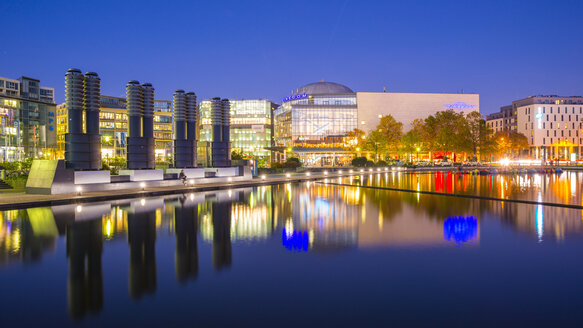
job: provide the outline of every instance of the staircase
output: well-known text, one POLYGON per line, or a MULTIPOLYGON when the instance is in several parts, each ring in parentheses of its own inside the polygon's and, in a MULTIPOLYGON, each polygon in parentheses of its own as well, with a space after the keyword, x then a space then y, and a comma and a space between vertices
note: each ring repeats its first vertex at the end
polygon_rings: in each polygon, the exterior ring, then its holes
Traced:
POLYGON ((0 180, 0 190, 9 189, 13 189, 13 187, 9 185, 9 184, 2 180, 0 180))

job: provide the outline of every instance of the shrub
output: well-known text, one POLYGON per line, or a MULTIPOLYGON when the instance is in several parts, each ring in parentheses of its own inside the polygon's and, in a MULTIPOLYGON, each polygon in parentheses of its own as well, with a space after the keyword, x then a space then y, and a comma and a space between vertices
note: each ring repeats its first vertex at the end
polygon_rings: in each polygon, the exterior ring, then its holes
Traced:
POLYGON ((301 167, 301 163, 299 158, 293 157, 289 158, 288 158, 284 165, 287 168, 294 168, 301 167))
POLYGON ((376 166, 383 167, 388 166, 388 163, 382 160, 378 161, 378 163, 377 161, 376 166))
POLYGON ((355 157, 352 161, 352 166, 359 167, 365 166, 367 162, 367 161, 366 157, 355 157))
POLYGON ((373 161, 368 160, 365 165, 367 167, 374 167, 375 165, 373 161))

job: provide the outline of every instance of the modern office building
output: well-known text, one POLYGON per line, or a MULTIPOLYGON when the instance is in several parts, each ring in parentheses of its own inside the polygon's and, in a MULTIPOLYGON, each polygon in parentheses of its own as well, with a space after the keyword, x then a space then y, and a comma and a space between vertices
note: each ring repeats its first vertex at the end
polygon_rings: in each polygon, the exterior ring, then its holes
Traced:
POLYGON ((451 109, 465 113, 479 110, 479 94, 400 93, 386 92, 355 92, 347 86, 335 83, 321 81, 303 86, 284 99, 282 105, 274 112, 275 124, 275 139, 278 161, 292 155, 300 158, 304 165, 324 166, 341 165, 349 162, 353 156, 346 146, 344 137, 357 127, 367 133, 375 129, 384 115, 390 115, 403 124, 403 130, 407 131, 414 119, 423 119, 437 112, 451 109))
MULTIPOLYGON (((259 100, 230 100, 230 131, 231 149, 239 151, 244 155, 270 162, 272 160, 271 155, 271 148, 274 144, 273 139, 273 112, 278 105, 268 100, 257 99, 259 100)), ((199 163, 204 163, 207 155, 206 148, 209 142, 213 142, 212 129, 212 119, 211 114, 212 104, 211 100, 203 100, 199 106, 199 148, 198 155, 199 163)))
POLYGON ((42 157, 51 158, 55 155, 56 139, 56 106, 54 102, 54 89, 40 86, 40 80, 24 77, 17 79, 0 78, 0 161, 15 161, 27 158, 35 158, 42 157))
POLYGON ((511 105, 501 107, 500 112, 494 113, 486 116, 486 125, 490 128, 495 132, 507 130, 517 132, 517 123, 516 116, 517 114, 512 105, 511 105))
MULTIPOLYGON (((127 153, 127 148, 126 139, 128 135, 128 118, 125 98, 106 96, 102 95, 99 118, 99 127, 101 139, 101 145, 102 159, 106 160, 115 157, 126 157, 127 153)), ((171 101, 167 100, 154 100, 154 125, 155 157, 158 162, 164 160, 168 161, 172 159, 173 147, 173 125, 171 101)), ((57 106, 56 114, 57 148, 56 154, 59 159, 64 158, 64 136, 67 131, 67 112, 65 103, 57 106)), ((82 125, 85 126, 85 120, 82 125)))
POLYGON ((284 158, 291 152, 298 155, 305 165, 337 165, 339 161, 347 161, 351 154, 342 147, 343 139, 348 132, 357 128, 358 115, 356 93, 348 87, 337 83, 320 81, 315 83, 308 84, 295 90, 291 95, 283 99, 282 104, 274 113, 275 123, 275 144, 280 147, 277 160, 284 158))
POLYGON ((512 102, 512 108, 516 112, 517 132, 524 134, 529 142, 529 154, 531 158, 551 160, 570 160, 583 159, 582 153, 583 137, 583 97, 579 96, 564 97, 555 95, 538 95, 512 102))

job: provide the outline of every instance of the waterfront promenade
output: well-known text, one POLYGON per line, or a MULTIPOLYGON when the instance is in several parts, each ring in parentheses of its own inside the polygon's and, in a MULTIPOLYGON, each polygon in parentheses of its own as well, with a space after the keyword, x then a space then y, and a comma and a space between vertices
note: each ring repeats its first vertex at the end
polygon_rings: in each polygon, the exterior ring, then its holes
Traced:
MULTIPOLYGON (((317 169, 300 172, 262 175, 251 180, 243 181, 202 183, 174 186, 135 188, 108 191, 75 193, 52 195, 26 194, 23 190, 0 191, 0 210, 41 206, 49 206, 76 203, 84 203, 120 199, 150 197, 174 194, 180 194, 206 191, 221 190, 287 183, 329 179, 367 174, 374 174, 394 172, 411 173, 428 173, 436 171, 450 171, 454 172, 463 171, 469 171, 476 174, 481 170, 492 169, 504 169, 501 167, 441 167, 399 168, 389 167, 329 169, 325 170, 317 169)), ((567 170, 583 170, 581 166, 563 166, 559 167, 567 170)), ((556 166, 545 166, 544 169, 559 168, 556 166)), ((516 167, 515 169, 523 169, 526 167, 516 167)), ((514 168, 504 167, 506 169, 512 170, 514 168)))

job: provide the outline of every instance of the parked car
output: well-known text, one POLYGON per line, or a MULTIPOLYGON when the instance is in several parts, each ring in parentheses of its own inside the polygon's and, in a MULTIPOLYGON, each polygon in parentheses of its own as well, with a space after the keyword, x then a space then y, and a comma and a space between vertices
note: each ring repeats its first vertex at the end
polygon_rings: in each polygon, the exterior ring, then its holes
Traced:
POLYGON ((417 161, 417 166, 422 167, 432 166, 432 163, 431 163, 427 161, 419 161, 418 163, 417 161))
POLYGON ((445 160, 443 160, 436 165, 441 166, 453 166, 454 164, 455 163, 445 160))
POLYGON ((477 161, 471 160, 469 162, 468 160, 465 164, 465 166, 477 166, 481 165, 481 163, 477 161))

